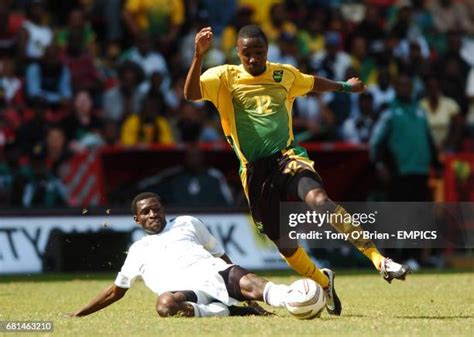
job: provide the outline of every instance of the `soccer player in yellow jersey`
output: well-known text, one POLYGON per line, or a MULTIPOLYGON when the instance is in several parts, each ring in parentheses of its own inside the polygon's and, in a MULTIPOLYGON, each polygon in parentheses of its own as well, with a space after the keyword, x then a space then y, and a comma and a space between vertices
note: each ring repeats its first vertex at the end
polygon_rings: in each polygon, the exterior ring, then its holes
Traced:
MULTIPOLYGON (((316 281, 325 289, 327 298, 327 309, 330 314, 340 315, 342 308, 341 303, 334 290, 334 272, 328 269, 319 269, 300 246, 289 248, 280 236, 279 221, 279 205, 281 201, 298 199, 304 201, 314 210, 324 212, 328 211, 344 215, 346 211, 329 199, 322 186, 321 180, 304 148, 295 145, 292 127, 292 104, 297 96, 305 95, 309 92, 338 91, 359 93, 365 91, 365 85, 358 78, 352 78, 345 82, 337 82, 316 76, 304 74, 291 65, 267 62, 268 43, 266 36, 257 25, 249 25, 241 28, 238 34, 237 51, 242 65, 222 65, 207 70, 201 76, 202 57, 210 47, 212 38, 212 29, 208 26, 197 33, 195 39, 195 54, 187 76, 184 91, 187 100, 210 100, 219 111, 222 126, 225 136, 240 160, 240 176, 253 218, 259 230, 267 235, 277 246, 281 254, 291 267, 300 274, 316 281)), ((395 278, 403 280, 410 270, 407 266, 398 264, 380 254, 372 241, 359 239, 351 242, 371 260, 384 279, 390 282, 395 278)), ((362 229, 351 224, 334 222, 330 224, 338 231, 348 233, 362 229)))

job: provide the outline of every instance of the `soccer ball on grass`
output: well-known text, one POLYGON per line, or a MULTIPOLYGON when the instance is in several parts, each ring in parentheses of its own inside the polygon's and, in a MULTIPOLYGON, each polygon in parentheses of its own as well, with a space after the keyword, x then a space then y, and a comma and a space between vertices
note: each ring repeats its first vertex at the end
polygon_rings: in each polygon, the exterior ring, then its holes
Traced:
POLYGON ((285 303, 286 308, 290 314, 298 319, 311 319, 317 317, 319 317, 324 308, 326 303, 326 299, 324 291, 320 285, 310 279, 301 279, 291 284, 285 303))

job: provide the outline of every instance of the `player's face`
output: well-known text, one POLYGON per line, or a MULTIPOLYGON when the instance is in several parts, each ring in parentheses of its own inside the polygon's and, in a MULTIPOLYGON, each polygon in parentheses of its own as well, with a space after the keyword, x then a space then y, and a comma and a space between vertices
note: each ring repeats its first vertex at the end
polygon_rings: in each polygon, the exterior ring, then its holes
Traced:
POLYGON ((245 70, 253 76, 257 76, 261 74, 265 71, 267 58, 268 47, 263 39, 259 38, 239 38, 237 42, 237 49, 240 60, 245 70))
POLYGON ((137 213, 134 217, 135 221, 142 226, 147 233, 154 234, 161 232, 165 225, 165 216, 164 209, 160 202, 155 198, 147 198, 149 199, 144 199, 137 202, 137 213))

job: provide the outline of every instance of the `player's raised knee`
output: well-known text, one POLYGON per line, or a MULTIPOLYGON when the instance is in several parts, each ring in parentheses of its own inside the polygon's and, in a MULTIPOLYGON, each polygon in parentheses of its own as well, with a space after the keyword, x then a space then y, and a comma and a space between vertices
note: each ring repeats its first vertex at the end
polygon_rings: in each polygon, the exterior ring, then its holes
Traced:
POLYGON ((168 317, 176 315, 178 311, 179 307, 174 297, 171 293, 166 293, 161 295, 160 295, 157 300, 156 306, 156 310, 159 316, 162 317, 168 317))
POLYGON ((321 188, 317 188, 310 191, 306 196, 305 200, 307 204, 311 207, 315 208, 316 207, 322 207, 326 205, 330 200, 327 195, 325 191, 321 188))

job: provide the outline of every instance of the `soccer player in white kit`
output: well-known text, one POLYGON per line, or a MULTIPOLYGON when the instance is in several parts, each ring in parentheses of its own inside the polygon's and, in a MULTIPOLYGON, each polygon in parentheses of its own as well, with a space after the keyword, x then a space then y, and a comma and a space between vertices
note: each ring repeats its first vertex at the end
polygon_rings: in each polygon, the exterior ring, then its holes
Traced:
POLYGON ((142 277, 146 286, 157 295, 156 310, 159 316, 164 317, 179 315, 188 317, 224 316, 235 315, 262 314, 261 307, 236 307, 237 302, 251 300, 262 301, 274 307, 283 307, 285 297, 288 291, 288 286, 274 284, 232 263, 221 246, 200 220, 191 216, 181 216, 166 222, 164 209, 158 196, 153 193, 145 192, 138 195, 132 200, 132 210, 135 222, 141 226, 148 235, 132 244, 125 261, 113 284, 105 289, 86 306, 71 315, 76 317, 89 315, 113 303, 122 298, 138 276, 142 277))

